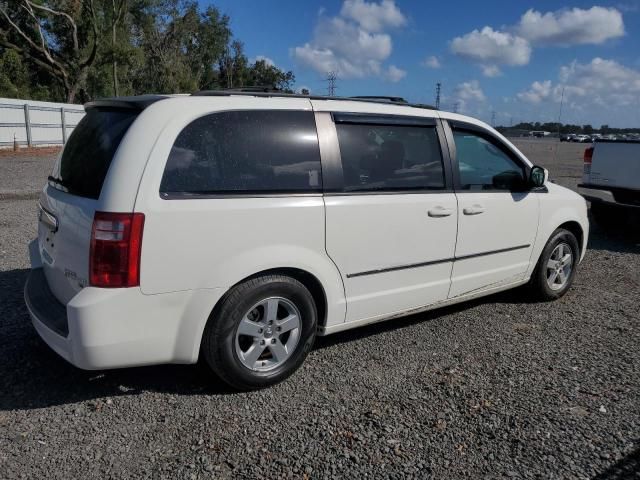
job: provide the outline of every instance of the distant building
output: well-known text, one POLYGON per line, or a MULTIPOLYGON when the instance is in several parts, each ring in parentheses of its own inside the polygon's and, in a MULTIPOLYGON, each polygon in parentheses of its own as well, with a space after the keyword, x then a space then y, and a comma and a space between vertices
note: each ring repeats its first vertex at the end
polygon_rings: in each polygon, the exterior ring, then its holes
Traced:
POLYGON ((540 138, 548 136, 552 133, 548 131, 529 131, 527 136, 540 138))

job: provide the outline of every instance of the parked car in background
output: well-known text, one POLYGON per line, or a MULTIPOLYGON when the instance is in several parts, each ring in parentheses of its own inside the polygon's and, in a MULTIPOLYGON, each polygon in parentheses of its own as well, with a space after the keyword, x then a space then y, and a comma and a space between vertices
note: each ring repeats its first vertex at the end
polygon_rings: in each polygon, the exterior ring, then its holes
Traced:
POLYGON ((640 228, 640 141, 623 140, 611 141, 604 140, 595 142, 593 146, 586 149, 584 155, 584 167, 582 184, 578 184, 578 190, 585 198, 591 202, 591 210, 593 218, 601 225, 608 228, 630 228, 636 230, 640 228))
POLYGON ((560 141, 563 142, 570 142, 574 141, 576 135, 574 134, 566 134, 560 136, 560 141))
POLYGON ((572 191, 547 181, 547 171, 534 165, 508 140, 488 125, 473 118, 396 101, 225 91, 186 96, 147 96, 97 101, 86 105, 87 114, 75 128, 40 197, 38 238, 30 244, 32 270, 25 288, 26 303, 37 332, 62 357, 82 369, 102 369, 166 363, 195 363, 201 356, 222 379, 238 389, 257 389, 285 379, 301 365, 318 336, 468 300, 526 284, 537 299, 554 300, 566 294, 586 249, 589 227, 585 200, 572 191))
POLYGON ((591 137, 587 135, 581 134, 575 136, 573 141, 580 143, 590 143, 591 141, 591 137))

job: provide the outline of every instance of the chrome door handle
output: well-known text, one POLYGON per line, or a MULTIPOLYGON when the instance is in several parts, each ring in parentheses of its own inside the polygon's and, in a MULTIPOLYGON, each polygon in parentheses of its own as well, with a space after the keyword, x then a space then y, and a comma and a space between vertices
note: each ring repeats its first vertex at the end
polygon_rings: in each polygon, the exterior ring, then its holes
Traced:
POLYGON ((428 215, 431 217, 444 217, 452 215, 454 213, 454 209, 450 208, 446 208, 441 206, 436 206, 428 211, 428 215))
POLYGON ((483 213, 485 210, 483 206, 478 204, 475 204, 470 207, 465 207, 462 212, 466 215, 475 215, 483 213))

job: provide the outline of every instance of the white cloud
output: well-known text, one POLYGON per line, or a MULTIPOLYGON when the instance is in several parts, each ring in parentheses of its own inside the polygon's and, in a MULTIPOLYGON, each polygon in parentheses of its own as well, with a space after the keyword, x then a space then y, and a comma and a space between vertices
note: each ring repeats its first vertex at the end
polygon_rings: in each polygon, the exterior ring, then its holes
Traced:
POLYGON ((487 98, 477 80, 472 80, 460 83, 456 85, 451 95, 443 97, 443 101, 447 106, 448 109, 455 109, 459 112, 471 115, 480 116, 482 111, 485 110, 487 98))
POLYGON ((637 108, 640 91, 640 71, 625 66, 613 60, 609 60, 596 57, 590 63, 582 64, 574 61, 570 65, 562 67, 560 71, 560 80, 565 87, 565 95, 587 97, 600 105, 628 107, 637 108))
POLYGON ((392 42, 390 34, 380 31, 384 28, 403 25, 406 20, 393 1, 385 0, 369 3, 362 0, 347 0, 344 4, 340 16, 332 17, 320 16, 311 41, 291 49, 291 55, 301 64, 323 74, 330 71, 336 71, 341 78, 362 78, 368 76, 382 76, 396 82, 407 73, 395 67, 384 68, 383 63, 392 53, 392 42))
POLYGON ((486 25, 482 30, 475 30, 460 37, 453 38, 450 45, 451 50, 454 54, 473 61, 483 66, 488 76, 494 76, 499 73, 497 65, 519 66, 529 64, 531 49, 529 42, 521 37, 504 32, 496 30, 486 25))
POLYGON ((481 88, 477 80, 471 80, 471 81, 458 84, 454 91, 454 95, 457 99, 461 100, 470 101, 478 101, 483 102, 487 99, 481 88))
POLYGON ((500 69, 500 68, 495 65, 483 65, 482 68, 483 76, 491 78, 496 77, 501 75, 502 73, 500 69))
POLYGON ((363 0, 345 0, 340 13, 345 18, 356 21, 363 29, 369 32, 378 32, 382 31, 387 27, 399 27, 405 25, 407 21, 404 15, 395 4, 394 0, 383 0, 379 3, 369 3, 363 0))
POLYGON ((511 66, 521 66, 529 63, 533 45, 566 46, 584 44, 600 44, 610 39, 623 36, 625 32, 622 15, 619 9, 595 6, 588 9, 574 8, 542 13, 531 8, 525 12, 516 25, 503 27, 499 30, 488 26, 455 38, 450 42, 450 49, 455 54, 481 65, 484 76, 493 77, 501 74, 499 67, 504 65, 511 66))
POLYGON ((392 50, 392 43, 389 35, 382 33, 370 33, 361 29, 354 24, 338 17, 328 19, 322 18, 315 29, 313 41, 293 49, 293 56, 301 63, 321 73, 337 71, 342 78, 360 78, 370 75, 378 75, 381 71, 381 62, 388 58, 392 50))
POLYGON ((387 69, 384 75, 385 79, 391 82, 395 83, 403 79, 407 75, 406 71, 399 68, 394 65, 390 65, 387 69))
POLYGON ((521 92, 517 94, 517 98, 528 103, 537 104, 550 96, 552 90, 551 87, 551 80, 547 80, 542 82, 537 81, 533 82, 531 86, 527 91, 521 92))
POLYGON ((616 8, 607 8, 595 6, 589 9, 576 8, 552 12, 542 13, 532 9, 528 10, 521 18, 519 24, 514 28, 518 35, 528 40, 532 43, 539 44, 567 46, 582 44, 600 44, 609 39, 624 36, 624 25, 622 15, 616 8))
POLYGON ((583 119, 584 123, 606 123, 631 126, 640 120, 638 113, 640 106, 640 70, 630 68, 615 61, 597 57, 586 63, 573 62, 560 68, 558 81, 554 84, 549 80, 533 83, 530 88, 516 95, 520 101, 549 110, 549 102, 558 103, 563 95, 566 113, 582 111, 589 112, 589 117, 583 119))
POLYGON ((271 66, 275 66, 275 62, 270 58, 262 55, 259 55, 254 58, 249 59, 249 63, 254 63, 258 61, 264 61, 266 65, 271 66))
POLYGON ((442 67, 440 60, 435 56, 428 56, 422 63, 423 66, 434 69, 438 69, 442 67))

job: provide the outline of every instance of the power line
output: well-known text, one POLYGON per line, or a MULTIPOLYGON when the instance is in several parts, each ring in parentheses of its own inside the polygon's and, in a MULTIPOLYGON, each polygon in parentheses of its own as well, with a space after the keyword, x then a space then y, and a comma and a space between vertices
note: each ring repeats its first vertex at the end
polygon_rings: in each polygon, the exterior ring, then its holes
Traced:
POLYGON ((440 107, 440 103, 441 87, 441 83, 439 82, 437 82, 436 87, 436 94, 435 105, 436 109, 439 109, 440 107))
POLYGON ((329 71, 326 78, 325 79, 328 83, 327 90, 328 92, 328 96, 335 96, 335 91, 337 88, 336 83, 338 78, 337 73, 333 71, 329 71))

